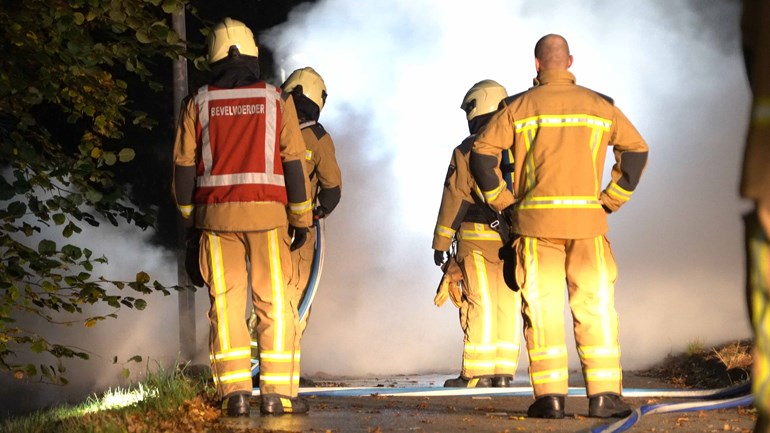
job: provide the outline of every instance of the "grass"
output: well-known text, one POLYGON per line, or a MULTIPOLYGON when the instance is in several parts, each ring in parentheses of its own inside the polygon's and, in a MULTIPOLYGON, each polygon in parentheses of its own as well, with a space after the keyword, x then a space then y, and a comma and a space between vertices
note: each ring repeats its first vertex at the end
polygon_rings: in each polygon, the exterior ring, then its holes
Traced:
POLYGON ((705 348, 700 341, 691 342, 684 353, 668 356, 661 363, 641 373, 641 375, 655 377, 675 385, 690 388, 713 389, 723 388, 749 380, 752 361, 752 342, 747 340, 729 342, 712 348, 705 348))
POLYGON ((690 342, 687 347, 686 354, 689 356, 694 356, 698 354, 703 351, 704 347, 704 343, 702 339, 697 339, 695 340, 690 342))
POLYGON ((209 384, 203 379, 186 374, 185 368, 174 368, 170 370, 161 368, 156 371, 149 373, 143 382, 121 389, 112 389, 99 396, 93 395, 80 404, 73 406, 63 406, 48 410, 36 412, 24 417, 5 420, 0 426, 0 433, 92 433, 193 432, 206 431, 203 427, 220 416, 219 411, 210 404, 213 392, 209 384))

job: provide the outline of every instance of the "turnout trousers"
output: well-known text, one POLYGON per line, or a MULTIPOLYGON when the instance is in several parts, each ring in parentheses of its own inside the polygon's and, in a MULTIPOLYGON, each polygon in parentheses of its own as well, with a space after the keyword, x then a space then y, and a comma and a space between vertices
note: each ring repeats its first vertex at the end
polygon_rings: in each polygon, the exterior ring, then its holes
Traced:
POLYGON ((755 432, 765 432, 770 431, 770 241, 758 219, 756 211, 744 216, 746 234, 747 274, 747 291, 751 320, 754 332, 753 362, 751 375, 752 383, 752 390, 755 400, 754 404, 760 414, 756 425, 755 432))
MULTIPOLYGON (((296 297, 294 303, 299 307, 310 277, 315 251, 317 234, 315 225, 308 230, 306 242, 299 248, 291 252, 292 266, 291 276, 289 283, 296 297)), ((309 318, 310 310, 304 319, 300 323, 300 336, 304 333, 309 318)))
POLYGON ((618 319, 614 304, 614 284, 618 273, 610 244, 604 235, 589 239, 547 239, 522 236, 514 242, 517 261, 516 277, 521 290, 524 320, 524 332, 530 364, 530 379, 536 398, 548 394, 566 395, 568 391, 568 361, 564 325, 565 287, 568 294, 574 329, 574 334, 588 396, 609 392, 620 394, 622 389, 622 373, 618 340, 618 319))
MULTIPOLYGON (((312 269, 313 258, 315 253, 316 237, 316 227, 310 227, 307 236, 306 242, 299 248, 290 252, 292 265, 291 272, 288 282, 290 292, 294 294, 294 298, 292 301, 298 309, 301 304, 302 298, 305 293, 312 269)), ((252 359, 259 359, 259 344, 258 344, 256 323, 257 319, 256 314, 253 310, 247 323, 248 324, 252 342, 251 347, 252 359)), ((300 321, 298 330, 300 337, 303 335, 309 319, 310 308, 304 320, 300 321)))
POLYGON ((247 302, 250 293, 256 317, 256 331, 259 348, 260 376, 260 394, 279 394, 295 398, 298 394, 300 357, 297 308, 293 301, 295 297, 287 283, 291 267, 289 249, 290 239, 285 226, 266 231, 246 232, 220 232, 204 231, 201 240, 200 263, 202 274, 209 287, 211 306, 209 313, 210 329, 210 358, 214 380, 220 397, 226 397, 234 393, 252 392, 250 339, 247 323, 247 302))
POLYGON ((464 222, 458 233, 457 261, 463 273, 463 300, 460 310, 460 320, 464 335, 463 363, 462 376, 469 378, 475 378, 487 376, 515 376, 518 364, 521 340, 521 298, 518 292, 508 287, 503 276, 503 262, 499 257, 502 244, 498 233, 485 224, 464 222))

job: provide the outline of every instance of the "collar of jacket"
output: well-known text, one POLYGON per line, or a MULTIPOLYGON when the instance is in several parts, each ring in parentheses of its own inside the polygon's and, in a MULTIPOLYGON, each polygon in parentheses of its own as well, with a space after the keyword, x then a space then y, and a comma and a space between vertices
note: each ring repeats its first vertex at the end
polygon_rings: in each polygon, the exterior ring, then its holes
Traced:
POLYGON ((575 84, 576 82, 575 76, 568 70, 548 70, 548 71, 540 71, 534 81, 538 85, 557 84, 575 84))
POLYGON ((222 88, 234 88, 249 85, 259 81, 259 64, 256 57, 246 56, 240 56, 235 58, 229 57, 212 65, 212 70, 213 76, 209 84, 222 88))

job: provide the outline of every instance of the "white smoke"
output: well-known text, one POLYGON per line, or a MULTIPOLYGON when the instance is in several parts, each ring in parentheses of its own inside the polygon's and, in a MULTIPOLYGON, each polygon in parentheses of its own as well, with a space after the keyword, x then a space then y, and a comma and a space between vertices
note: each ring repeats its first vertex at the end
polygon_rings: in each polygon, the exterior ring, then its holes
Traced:
MULTIPOLYGON (((273 49, 281 69, 287 73, 298 67, 313 66, 324 78, 330 94, 320 120, 334 138, 343 175, 343 193, 340 205, 327 221, 327 245, 325 267, 309 326, 303 338, 303 375, 322 373, 349 375, 460 371, 462 337, 455 308, 446 305, 439 310, 431 303, 440 274, 432 262, 431 239, 450 151, 467 135, 467 125, 459 104, 470 85, 486 78, 498 80, 512 95, 530 87, 534 75, 533 46, 542 35, 556 33, 566 36, 575 59, 572 69, 580 84, 612 96, 650 144, 650 161, 633 200, 610 219, 610 236, 619 268, 616 296, 620 320, 624 368, 643 368, 695 341, 711 344, 750 336, 744 298, 741 213, 747 206, 737 197, 737 183, 749 102, 738 38, 739 3, 734 1, 696 2, 652 0, 634 2, 541 0, 480 0, 470 5, 463 2, 397 0, 370 2, 351 0, 323 0, 294 9, 287 22, 260 35, 260 42, 273 49)), ((571 366, 577 366, 577 356, 571 352, 571 366)), ((527 371, 524 356, 519 370, 527 371)))
MULTIPOLYGON (((158 293, 143 295, 127 287, 120 291, 109 284, 103 284, 109 294, 144 298, 147 302, 146 310, 139 311, 123 307, 117 310, 102 304, 94 306, 82 304, 83 314, 47 311, 55 321, 68 324, 52 324, 39 317, 15 313, 14 317, 23 329, 40 334, 53 344, 63 344, 88 353, 90 360, 62 358, 63 375, 70 383, 64 386, 53 385, 40 381, 40 375, 22 380, 13 379, 6 375, 0 376, 0 386, 4 390, 0 397, 0 417, 68 402, 82 402, 87 395, 102 392, 109 388, 128 385, 142 379, 147 372, 156 371, 159 367, 170 368, 180 361, 179 346, 178 295, 173 291, 168 297, 158 293), (108 318, 91 327, 85 327, 85 318, 105 315, 116 312, 117 318, 108 318), (127 362, 136 355, 143 357, 141 362, 127 362), (124 376, 124 368, 130 373, 124 376)), ((151 233, 132 226, 113 227, 108 221, 102 221, 97 229, 86 225, 82 234, 66 238, 61 237, 61 227, 44 227, 41 233, 31 237, 17 239, 34 248, 41 239, 55 240, 59 248, 68 243, 93 251, 92 258, 105 257, 109 260, 106 264, 95 263, 92 275, 95 280, 100 276, 117 281, 135 281, 137 271, 145 271, 165 286, 177 284, 176 260, 173 252, 152 246, 150 242, 151 233)), ((47 355, 18 352, 18 357, 10 360, 15 363, 31 363, 36 366, 56 365, 56 359, 47 355)), ((198 333, 207 328, 204 310, 198 312, 198 333)), ((199 334, 198 341, 205 341, 199 334)), ((197 308, 203 306, 198 300, 197 308)))
MULTIPOLYGON (((747 205, 737 197, 737 183, 749 103, 738 39, 738 1, 726 0, 708 2, 651 0, 633 2, 544 0, 479 0, 471 4, 433 0, 392 0, 388 1, 322 0, 296 8, 287 22, 260 36, 260 41, 274 50, 284 72, 311 65, 324 76, 330 95, 321 119, 334 138, 343 175, 343 199, 326 224, 327 249, 324 271, 302 345, 302 375, 386 375, 460 371, 462 337, 456 311, 449 303, 438 310, 431 302, 441 273, 432 263, 431 239, 450 151, 468 134, 465 116, 458 106, 468 88, 480 79, 495 79, 513 94, 530 87, 534 73, 532 47, 546 33, 562 33, 570 43, 578 83, 612 96, 650 144, 650 161, 633 200, 610 219, 610 234, 620 271, 616 295, 620 320, 624 368, 642 368, 697 341, 707 344, 751 336, 745 309, 741 214, 747 205)), ((124 383, 111 358, 116 355, 123 361, 136 354, 167 364, 177 357, 179 332, 177 295, 152 297, 146 312, 121 311, 119 319, 63 332, 63 340, 92 351, 93 360, 68 362, 74 387, 28 387, 24 396, 30 408, 124 383)), ((102 269, 109 278, 130 279, 141 268, 168 285, 176 282, 176 261, 170 254, 148 246, 149 233, 104 226, 77 243, 109 257, 110 265, 102 269)), ((199 360, 205 364, 208 297, 203 289, 196 296, 199 360)), ((18 383, 3 381, 5 411, 20 403, 18 383)), ((527 363, 522 355, 519 376, 523 379, 527 363)), ((572 367, 577 365, 576 353, 570 352, 572 367)), ((136 379, 146 362, 131 374, 136 379)))

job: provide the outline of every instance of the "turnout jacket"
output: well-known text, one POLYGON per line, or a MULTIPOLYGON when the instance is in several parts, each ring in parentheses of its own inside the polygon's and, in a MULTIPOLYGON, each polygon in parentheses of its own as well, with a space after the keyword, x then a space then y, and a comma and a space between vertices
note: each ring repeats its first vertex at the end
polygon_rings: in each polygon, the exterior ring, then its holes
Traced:
POLYGON ((302 134, 306 148, 305 157, 305 170, 309 177, 311 194, 314 204, 317 200, 318 205, 322 206, 327 214, 331 213, 337 205, 341 197, 341 172, 336 158, 334 144, 332 138, 321 124, 316 121, 311 120, 300 124, 302 134))
MULTIPOLYGON (((434 250, 445 251, 449 250, 454 237, 463 222, 476 223, 488 225, 489 221, 477 200, 481 202, 481 198, 474 199, 473 194, 481 195, 470 172, 469 165, 470 152, 476 135, 474 134, 464 139, 462 143, 454 149, 446 177, 438 216, 434 232, 432 246, 434 250)), ((488 239, 475 239, 495 241, 499 244, 497 248, 501 247, 501 240, 498 233, 487 227, 483 234, 488 239)))
POLYGON ((747 72, 752 93, 752 105, 744 155, 740 189, 741 196, 760 203, 765 207, 764 212, 770 212, 770 74, 770 27, 767 22, 770 18, 770 4, 763 0, 743 1, 743 41, 747 72))
POLYGON ((568 239, 584 239, 604 234, 608 230, 606 214, 617 210, 632 197, 646 164, 649 147, 632 124, 608 97, 576 84, 574 75, 568 71, 545 71, 538 74, 535 87, 507 99, 474 141, 470 160, 472 172, 488 203, 498 210, 514 205, 512 231, 523 236, 568 239), (513 193, 505 186, 499 167, 501 150, 512 149, 514 162, 513 193), (603 186, 603 169, 608 146, 612 146, 615 159, 609 183, 603 186))
POLYGON ((310 227, 312 205, 309 195, 309 185, 302 161, 305 149, 293 101, 290 95, 283 101, 280 89, 265 82, 259 82, 250 85, 232 88, 219 88, 212 85, 202 86, 187 99, 180 116, 174 147, 174 197, 184 219, 194 217, 195 227, 213 231, 236 232, 267 230, 290 224, 296 227, 310 227))

